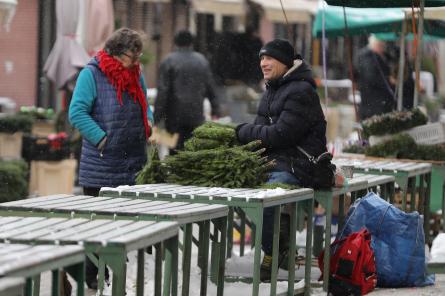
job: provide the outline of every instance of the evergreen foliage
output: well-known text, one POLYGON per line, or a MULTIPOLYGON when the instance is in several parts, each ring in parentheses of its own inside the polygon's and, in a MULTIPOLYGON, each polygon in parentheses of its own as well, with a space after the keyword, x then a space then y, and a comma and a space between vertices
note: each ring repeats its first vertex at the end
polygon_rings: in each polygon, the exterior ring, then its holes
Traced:
POLYGON ((235 126, 207 122, 197 128, 193 132, 193 137, 185 142, 185 150, 169 156, 160 162, 155 151, 156 156, 151 156, 149 162, 137 176, 137 184, 142 184, 166 182, 188 185, 235 188, 246 187, 257 187, 266 180, 268 171, 275 165, 275 161, 268 161, 266 157, 261 156, 265 149, 259 149, 261 142, 256 141, 240 146, 236 138, 235 126))
POLYGON ((26 198, 28 194, 28 167, 25 162, 20 160, 14 161, 0 161, 0 203, 3 202, 12 201, 26 198))
POLYGON ((375 115, 367 119, 362 122, 363 132, 364 136, 367 138, 372 135, 379 136, 377 135, 391 134, 395 134, 400 132, 417 126, 426 124, 428 120, 426 116, 417 108, 410 111, 396 111, 380 115, 375 115))
POLYGON ((389 158, 399 158, 403 159, 424 160, 432 160, 445 161, 445 147, 441 145, 420 145, 416 144, 414 140, 408 135, 404 134, 398 134, 392 139, 383 143, 370 147, 366 148, 365 155, 369 156, 389 158))
POLYGON ((17 115, 11 115, 3 117, 0 117, 0 132, 5 133, 13 134, 13 133, 21 131, 22 132, 31 132, 33 122, 33 118, 25 115, 19 114, 15 114, 17 115))
POLYGON ((156 146, 152 146, 149 152, 147 164, 143 168, 136 176, 136 184, 140 185, 141 184, 146 184, 165 183, 165 177, 160 159, 159 160, 158 150, 156 146))

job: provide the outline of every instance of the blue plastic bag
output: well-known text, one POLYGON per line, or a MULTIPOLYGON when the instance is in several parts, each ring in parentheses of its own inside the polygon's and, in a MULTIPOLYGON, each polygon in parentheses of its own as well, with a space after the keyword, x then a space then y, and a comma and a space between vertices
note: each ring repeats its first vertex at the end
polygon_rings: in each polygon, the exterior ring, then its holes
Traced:
POLYGON ((377 286, 382 287, 405 287, 434 285, 434 275, 427 275, 425 265, 425 246, 423 224, 423 218, 418 212, 406 213, 393 206, 372 192, 357 200, 349 210, 345 222, 344 228, 337 234, 337 240, 349 235, 350 233, 358 231, 364 227, 368 229, 372 236, 371 246, 374 251, 375 255, 377 274, 377 286))

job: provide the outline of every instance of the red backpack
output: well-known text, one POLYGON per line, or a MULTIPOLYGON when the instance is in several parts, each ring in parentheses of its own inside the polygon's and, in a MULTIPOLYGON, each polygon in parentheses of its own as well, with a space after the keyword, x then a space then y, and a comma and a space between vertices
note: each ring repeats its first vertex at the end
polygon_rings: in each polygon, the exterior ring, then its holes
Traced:
MULTIPOLYGON (((329 291, 333 296, 360 295, 364 295, 372 291, 375 287, 377 279, 374 253, 370 246, 371 240, 371 235, 366 228, 359 231, 351 233, 350 235, 342 239, 334 241, 330 246, 331 254, 330 262, 329 291)), ((324 252, 322 252, 318 259, 319 268, 323 273, 323 262, 324 252)))

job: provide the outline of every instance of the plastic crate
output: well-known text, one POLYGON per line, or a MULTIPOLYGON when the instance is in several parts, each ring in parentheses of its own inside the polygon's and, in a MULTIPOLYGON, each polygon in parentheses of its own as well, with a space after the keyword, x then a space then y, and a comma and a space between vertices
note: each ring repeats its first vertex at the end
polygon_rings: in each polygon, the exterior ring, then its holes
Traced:
POLYGON ((419 126, 406 131, 415 141, 418 144, 424 144, 428 145, 441 144, 445 143, 445 124, 440 122, 419 126))
POLYGON ((66 159, 70 157, 70 149, 68 141, 63 140, 60 147, 54 148, 52 147, 48 138, 28 135, 23 136, 22 156, 26 161, 37 160, 53 160, 53 161, 66 159))

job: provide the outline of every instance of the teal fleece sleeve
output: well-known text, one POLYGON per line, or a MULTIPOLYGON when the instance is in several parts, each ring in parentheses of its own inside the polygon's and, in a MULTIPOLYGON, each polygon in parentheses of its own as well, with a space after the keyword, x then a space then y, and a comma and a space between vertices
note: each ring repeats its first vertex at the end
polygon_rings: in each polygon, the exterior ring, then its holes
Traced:
MULTIPOLYGON (((147 87, 145 83, 144 75, 142 74, 141 73, 140 81, 142 89, 148 104, 147 91, 147 87)), ((151 126, 153 126, 154 120, 152 111, 150 107, 150 105, 148 105, 147 112, 147 117, 150 122, 151 126)))
POLYGON ((80 131, 81 135, 85 138, 92 144, 96 146, 106 135, 105 131, 101 129, 91 116, 93 105, 97 97, 96 84, 92 73, 90 69, 84 68, 80 73, 78 77, 69 109, 69 120, 72 125, 80 131))

